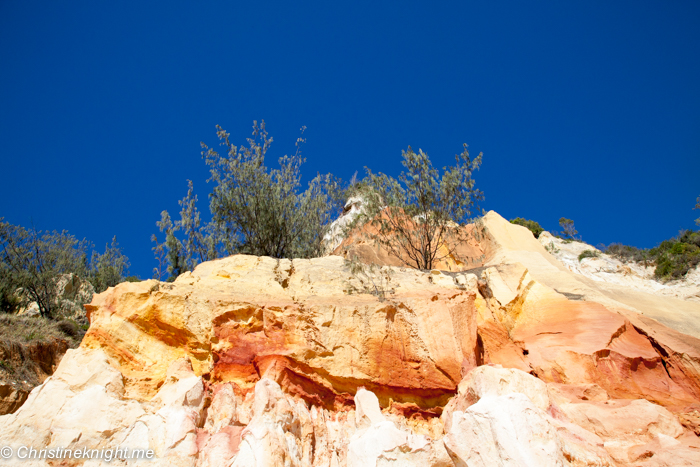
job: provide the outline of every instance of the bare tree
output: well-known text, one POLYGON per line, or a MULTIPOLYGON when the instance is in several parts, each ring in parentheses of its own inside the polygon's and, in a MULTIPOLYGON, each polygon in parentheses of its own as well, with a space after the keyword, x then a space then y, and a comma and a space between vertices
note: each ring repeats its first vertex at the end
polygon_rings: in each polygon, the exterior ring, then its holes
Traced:
POLYGON ((419 269, 432 269, 435 263, 453 254, 458 242, 462 240, 463 231, 458 228, 459 224, 468 221, 476 202, 483 199, 483 193, 475 187, 473 172, 479 168, 482 160, 482 153, 472 160, 465 143, 462 153, 455 156, 456 165, 444 168, 442 174, 433 166, 427 154, 421 150, 417 153, 410 148, 402 152, 404 170, 397 179, 382 173, 374 174, 366 167, 367 176, 358 188, 366 203, 365 214, 359 218, 358 223, 367 223, 371 226, 367 234, 373 241, 385 247, 390 254, 419 269))

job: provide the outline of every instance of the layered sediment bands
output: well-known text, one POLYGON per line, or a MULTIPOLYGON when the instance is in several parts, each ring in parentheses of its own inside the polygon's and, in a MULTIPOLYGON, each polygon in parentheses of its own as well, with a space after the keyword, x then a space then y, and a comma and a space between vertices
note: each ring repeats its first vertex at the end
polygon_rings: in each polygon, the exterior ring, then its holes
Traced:
POLYGON ((359 280, 350 274, 341 258, 331 257, 315 260, 296 260, 281 265, 275 259, 236 255, 226 259, 204 264, 170 284, 147 281, 135 284, 122 284, 97 297, 88 308, 92 325, 83 342, 85 348, 101 348, 116 362, 126 377, 126 391, 133 397, 149 399, 159 388, 172 361, 182 357, 190 358, 195 374, 204 376, 212 383, 233 383, 244 391, 251 390, 262 375, 268 375, 290 393, 298 395, 310 403, 335 410, 352 404, 352 397, 359 386, 371 387, 384 407, 396 403, 431 413, 446 403, 465 372, 476 365, 476 341, 475 292, 453 282, 436 287, 428 273, 409 270, 392 271, 390 297, 382 298, 369 294, 347 294, 348 285, 359 280))
MULTIPOLYGON (((288 392, 331 411, 352 407, 352 397, 359 386, 371 388, 382 405, 412 412, 439 413, 466 371, 480 364, 497 364, 526 371, 554 384, 597 385, 613 398, 643 398, 681 411, 700 399, 700 341, 663 326, 617 302, 562 268, 526 230, 508 223, 493 212, 478 226, 471 226, 473 243, 462 245, 462 254, 479 259, 479 268, 465 273, 429 273, 387 266, 373 287, 351 273, 339 257, 292 261, 242 256, 206 263, 169 285, 152 281, 122 285, 98 296, 88 308, 92 325, 82 346, 106 351, 125 376, 127 395, 145 399, 152 397, 163 382, 169 363, 184 356, 191 360, 195 374, 204 376, 211 384, 232 383, 243 392, 250 391, 265 374, 288 392)), ((365 246, 359 232, 340 246, 365 246)), ((376 253, 388 261, 388 253, 376 253)))
MULTIPOLYGON (((675 351, 658 343, 644 331, 644 327, 663 328, 659 323, 632 324, 626 316, 595 302, 572 300, 534 280, 529 273, 510 268, 491 268, 483 273, 494 285, 494 296, 489 302, 491 315, 479 323, 479 334, 484 344, 488 362, 528 371, 547 382, 577 385, 596 384, 614 398, 643 398, 668 407, 683 407, 699 400, 698 379, 694 372, 697 366, 700 341, 689 336, 683 336, 684 352, 675 351)), ((672 336, 675 331, 664 329, 666 335, 672 336)))
POLYGON ((481 271, 481 280, 489 286, 488 298, 484 299, 486 311, 480 313, 479 334, 484 344, 487 361, 526 370, 549 382, 577 385, 594 384, 604 389, 611 397, 628 399, 643 398, 679 411, 700 399, 700 340, 669 328, 610 298, 610 289, 604 295, 588 282, 581 282, 577 276, 559 267, 550 255, 534 242, 527 230, 512 226, 494 213, 489 213, 485 222, 491 241, 495 242, 493 263, 481 271))
POLYGON ((527 231, 490 212, 479 226, 474 260, 451 265, 456 269, 479 266, 465 271, 423 271, 387 266, 353 275, 340 256, 291 261, 240 255, 205 263, 169 284, 152 281, 122 284, 96 296, 88 308, 91 326, 80 348, 67 353, 55 374, 33 392, 18 412, 0 418, 0 441, 9 446, 153 449, 156 457, 149 465, 200 467, 288 466, 297 467, 418 465, 436 467, 471 465, 643 466, 700 465, 700 341, 661 324, 628 305, 630 292, 621 293, 627 301, 616 301, 614 292, 564 269, 527 231))

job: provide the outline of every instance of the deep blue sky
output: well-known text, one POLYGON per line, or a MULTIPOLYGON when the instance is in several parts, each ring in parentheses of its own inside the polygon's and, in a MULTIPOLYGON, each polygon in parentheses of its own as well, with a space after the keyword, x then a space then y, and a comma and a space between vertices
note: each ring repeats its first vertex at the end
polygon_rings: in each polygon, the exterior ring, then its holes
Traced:
POLYGON ((409 145, 427 152, 437 167, 451 163, 466 141, 474 155, 483 150, 484 163, 475 180, 487 197, 483 206, 509 218, 520 216, 537 220, 547 229, 557 230, 560 216, 572 218, 584 240, 593 244, 617 241, 648 248, 694 224, 700 212, 692 210, 700 189, 700 3, 650 1, 528 2, 179 2, 69 2, 0 0, 0 216, 13 223, 67 231, 103 246, 115 234, 132 263, 131 272, 149 278, 154 264, 150 240, 161 210, 180 211, 176 202, 186 194, 186 179, 193 179, 202 210, 207 212, 208 173, 200 154, 200 141, 216 146, 215 124, 222 125, 237 143, 248 137, 253 120, 265 119, 274 141, 270 162, 291 151, 301 125, 307 125, 304 173, 330 172, 347 179, 365 166, 398 176, 401 150, 409 145))

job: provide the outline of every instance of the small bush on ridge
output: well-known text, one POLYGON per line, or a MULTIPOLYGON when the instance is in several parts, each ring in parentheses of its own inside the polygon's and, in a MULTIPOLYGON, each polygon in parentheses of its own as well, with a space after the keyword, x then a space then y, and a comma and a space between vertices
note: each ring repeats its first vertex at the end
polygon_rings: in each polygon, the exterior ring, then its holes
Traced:
POLYGON ((540 235, 544 230, 538 222, 531 220, 527 220, 523 218, 518 217, 509 221, 510 223, 523 226, 529 229, 533 234, 538 239, 540 235))
POLYGON ((578 257, 579 262, 586 258, 592 258, 599 257, 599 253, 597 251, 591 250, 584 250, 578 257))

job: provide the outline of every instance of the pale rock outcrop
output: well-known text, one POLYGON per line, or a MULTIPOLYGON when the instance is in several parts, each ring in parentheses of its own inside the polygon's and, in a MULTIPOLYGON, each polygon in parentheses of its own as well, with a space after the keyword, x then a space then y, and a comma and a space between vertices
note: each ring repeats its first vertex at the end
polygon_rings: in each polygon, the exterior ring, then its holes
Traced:
POLYGON ((487 395, 496 397, 516 393, 521 393, 527 396, 531 402, 541 411, 547 411, 550 405, 547 386, 544 382, 518 369, 503 368, 499 365, 495 366, 483 365, 469 372, 459 384, 457 394, 445 407, 442 417, 446 427, 451 426, 451 416, 453 412, 458 411, 464 412, 468 407, 476 403, 487 395))
POLYGON ((359 429, 365 429, 373 425, 383 423, 386 419, 381 411, 377 397, 371 392, 363 388, 359 388, 354 398, 355 404, 355 415, 356 427, 359 429))
MULTIPOLYGON (((591 281, 568 271, 549 254, 527 229, 510 224, 495 213, 489 213, 484 220, 485 230, 492 238, 494 254, 482 272, 482 281, 489 285, 485 298, 485 311, 480 315, 479 334, 484 346, 483 363, 496 363, 534 373, 548 383, 563 383, 567 385, 597 385, 614 398, 645 398, 665 406, 686 407, 700 399, 700 340, 665 327, 645 317, 650 302, 660 297, 644 295, 643 310, 632 309, 630 296, 611 285, 591 281)), ((700 305, 667 297, 671 305, 689 308, 692 315, 700 317, 700 305)))
POLYGON ((452 464, 442 442, 438 440, 432 442, 424 436, 414 434, 398 429, 394 423, 388 420, 382 415, 377 397, 370 392, 360 388, 355 396, 356 414, 356 426, 358 430, 350 440, 348 447, 348 467, 373 467, 385 465, 395 465, 441 467, 446 467, 452 464))
POLYGON ((505 465, 529 466, 550 465, 613 465, 609 455, 603 448, 603 441, 594 434, 565 420, 554 418, 551 414, 547 386, 540 380, 519 370, 488 366, 481 366, 471 371, 460 384, 458 395, 450 401, 443 414, 446 435, 444 441, 455 465, 505 465))
POLYGON ((690 271, 684 278, 666 282, 656 281, 654 274, 655 267, 652 263, 646 265, 634 262, 623 262, 613 256, 604 253, 597 248, 580 241, 566 241, 555 237, 545 231, 540 234, 539 241, 557 260, 572 272, 582 275, 595 281, 608 283, 622 286, 664 297, 671 297, 700 302, 700 269, 696 268, 690 271), (586 257, 579 261, 579 255, 587 250, 595 252, 596 256, 586 257))
POLYGON ((323 238, 324 248, 327 254, 332 253, 344 240, 350 225, 356 218, 364 212, 364 199, 360 196, 353 196, 348 199, 345 204, 342 212, 339 218, 332 222, 328 231, 323 238))
POLYGON ((79 349, 68 352, 54 375, 32 391, 26 403, 16 413, 0 417, 0 439, 16 450, 21 445, 32 446, 36 449, 66 447, 70 446, 93 449, 104 447, 116 442, 110 437, 122 427, 128 426, 144 413, 140 403, 121 399, 123 388, 121 374, 107 363, 107 359, 99 350, 90 352, 79 349))
MULTIPOLYGON (((17 413, 0 417, 0 445, 99 449, 126 447, 152 450, 156 456, 148 465, 201 466, 303 466, 602 465, 691 465, 699 463, 700 340, 681 332, 696 312, 697 303, 637 293, 571 273, 527 231, 490 212, 478 225, 469 227, 474 236, 461 252, 475 255, 441 270, 419 271, 380 263, 382 293, 365 285, 340 257, 290 261, 241 255, 204 263, 170 283, 151 281, 121 284, 96 296, 87 308, 91 326, 79 349, 67 353, 53 376, 37 387, 17 413), (654 313, 667 316, 670 328, 649 317, 654 313), (677 316, 668 311, 681 302, 677 316)), ((134 459, 118 459, 110 465, 134 465, 134 459)), ((108 465, 103 460, 91 459, 81 465, 108 465)), ((49 465, 44 460, 22 465, 49 465)))
POLYGON ((641 449, 645 452, 652 450, 675 449, 682 443, 675 438, 680 437, 684 431, 677 417, 664 408, 642 399, 636 400, 611 400, 603 402, 586 402, 562 404, 559 408, 573 423, 597 435, 604 440, 606 450, 619 462, 636 462, 641 455, 638 451, 649 442, 653 445, 641 449))
POLYGON ((500 396, 488 395, 482 398, 465 412, 457 411, 452 414, 452 423, 445 438, 445 443, 456 466, 490 466, 494 465, 513 466, 540 466, 544 465, 559 466, 565 465, 565 461, 555 428, 545 417, 545 413, 536 408, 529 398, 523 394, 514 393, 500 396))
POLYGON ((683 433, 683 429, 675 416, 664 408, 642 399, 635 400, 613 400, 595 403, 587 402, 563 404, 560 408, 572 422, 606 439, 618 438, 627 442, 638 444, 651 441, 654 436, 658 434, 676 438, 683 433))
POLYGON ((304 452, 304 446, 299 444, 305 439, 302 435, 303 425, 302 421, 311 422, 308 412, 301 416, 293 409, 300 409, 287 400, 278 384, 273 381, 264 378, 257 383, 255 389, 255 400, 252 420, 242 432, 238 455, 232 465, 236 467, 244 467, 283 465, 300 466, 304 452))

